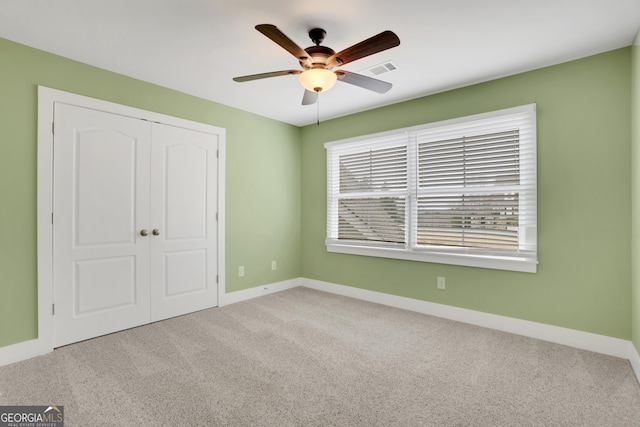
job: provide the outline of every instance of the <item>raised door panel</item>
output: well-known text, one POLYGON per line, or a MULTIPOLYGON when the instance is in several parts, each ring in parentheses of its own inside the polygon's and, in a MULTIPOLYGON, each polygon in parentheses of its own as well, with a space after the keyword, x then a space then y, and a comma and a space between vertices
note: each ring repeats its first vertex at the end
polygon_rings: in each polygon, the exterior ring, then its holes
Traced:
POLYGON ((137 139, 131 135, 124 134, 115 129, 89 128, 75 131, 73 144, 74 192, 75 237, 74 247, 122 244, 134 244, 136 182, 135 177, 137 167, 136 162, 137 139))
POLYGON ((206 146, 186 142, 182 136, 175 136, 171 144, 164 147, 164 169, 165 187, 164 194, 166 214, 164 222, 166 241, 183 241, 193 239, 207 239, 207 226, 208 202, 207 197, 209 152, 206 146))

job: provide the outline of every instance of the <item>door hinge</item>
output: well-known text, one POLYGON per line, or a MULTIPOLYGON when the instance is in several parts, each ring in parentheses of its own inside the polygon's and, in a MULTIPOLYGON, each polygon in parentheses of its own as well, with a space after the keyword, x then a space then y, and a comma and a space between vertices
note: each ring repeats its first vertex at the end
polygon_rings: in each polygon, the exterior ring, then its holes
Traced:
POLYGON ((55 304, 52 304, 52 315, 55 315, 55 304))
POLYGON ((216 153, 216 157, 219 158, 219 150, 217 150, 216 153))
POLYGON ((55 122, 52 122, 52 128, 51 126, 52 134, 55 134, 55 122))
POLYGON ((54 215, 52 211, 51 216, 51 224, 54 224, 54 215))
POLYGON ((216 283, 219 283, 219 277, 220 276, 216 275, 216 283))
POLYGON ((215 218, 217 222, 218 220, 218 214, 216 211, 216 215, 215 218))

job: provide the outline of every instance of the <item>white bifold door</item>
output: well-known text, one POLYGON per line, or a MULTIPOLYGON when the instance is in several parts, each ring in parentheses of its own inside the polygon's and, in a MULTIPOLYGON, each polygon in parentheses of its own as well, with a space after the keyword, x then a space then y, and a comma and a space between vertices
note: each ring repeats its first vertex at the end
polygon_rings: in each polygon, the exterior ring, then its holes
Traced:
POLYGON ((53 214, 54 347, 133 327, 217 305, 217 207, 218 139, 217 135, 60 103, 55 103, 53 214))

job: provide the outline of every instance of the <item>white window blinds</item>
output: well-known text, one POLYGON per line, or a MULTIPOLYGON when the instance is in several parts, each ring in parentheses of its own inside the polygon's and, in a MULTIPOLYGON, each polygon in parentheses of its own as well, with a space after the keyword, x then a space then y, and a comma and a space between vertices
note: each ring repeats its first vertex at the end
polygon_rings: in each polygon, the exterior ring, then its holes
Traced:
POLYGON ((360 147, 355 150, 346 150, 336 153, 335 160, 337 168, 331 178, 331 205, 334 211, 329 233, 333 241, 348 242, 358 242, 363 245, 374 241, 376 245, 397 246, 406 244, 406 221, 408 188, 407 169, 407 146, 405 138, 390 138, 376 141, 375 146, 360 147))
POLYGON ((390 132, 383 134, 327 144, 328 190, 327 248, 331 251, 527 271, 535 271, 537 259, 535 104, 390 132))

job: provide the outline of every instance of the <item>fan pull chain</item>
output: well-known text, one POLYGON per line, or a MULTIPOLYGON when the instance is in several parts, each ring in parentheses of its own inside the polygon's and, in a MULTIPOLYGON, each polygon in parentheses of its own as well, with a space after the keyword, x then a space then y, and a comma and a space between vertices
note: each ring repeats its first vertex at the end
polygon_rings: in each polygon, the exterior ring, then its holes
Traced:
POLYGON ((316 103, 317 107, 317 126, 321 125, 320 124, 320 91, 318 91, 317 94, 317 99, 316 103))

